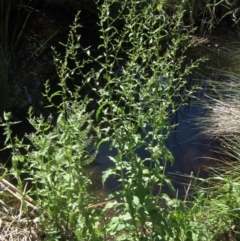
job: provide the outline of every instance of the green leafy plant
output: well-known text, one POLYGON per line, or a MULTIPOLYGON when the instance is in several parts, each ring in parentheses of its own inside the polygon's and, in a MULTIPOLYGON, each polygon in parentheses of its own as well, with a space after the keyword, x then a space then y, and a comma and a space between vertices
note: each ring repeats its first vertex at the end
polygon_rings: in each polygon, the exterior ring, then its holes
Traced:
MULTIPOLYGON (((117 155, 110 157, 115 166, 104 173, 103 182, 111 175, 118 177, 123 189, 111 195, 121 200, 107 205, 104 209, 115 207, 123 212, 113 217, 107 227, 107 232, 118 240, 185 240, 184 221, 179 218, 184 212, 184 207, 177 200, 169 198, 163 191, 163 186, 168 186, 174 193, 174 189, 165 172, 167 164, 173 163, 172 155, 166 147, 165 142, 169 135, 171 128, 169 117, 178 110, 193 93, 194 88, 186 89, 186 77, 199 63, 184 64, 185 52, 192 43, 190 38, 191 32, 180 31, 183 11, 180 5, 171 17, 164 13, 164 3, 137 1, 122 1, 121 6, 115 1, 105 1, 100 11, 100 29, 103 42, 100 48, 104 54, 96 59, 102 67, 101 72, 106 82, 103 87, 93 88, 100 97, 98 102, 99 106, 95 117, 99 119, 104 140, 110 142, 112 148, 117 149, 117 155), (116 5, 119 7, 117 20, 123 23, 120 28, 115 27, 116 17, 111 15, 111 11, 116 5), (145 158, 137 151, 143 149, 148 154, 145 158)), ((99 71, 94 73, 93 77, 98 82, 99 71)))
POLYGON ((126 0, 122 1, 106 0, 99 8, 99 26, 102 40, 97 57, 93 57, 91 46, 85 49, 79 44, 78 23, 78 14, 69 33, 68 41, 65 45, 66 51, 63 57, 55 52, 55 62, 59 79, 60 91, 50 94, 50 87, 46 85, 46 97, 58 112, 57 119, 34 117, 31 109, 29 113, 29 121, 36 131, 25 136, 27 142, 11 137, 10 118, 5 118, 6 143, 12 150, 12 159, 13 167, 11 173, 17 180, 20 190, 24 190, 22 175, 26 176, 32 187, 29 193, 34 199, 40 221, 39 226, 46 236, 46 240, 60 239, 69 240, 146 240, 198 240, 199 234, 196 223, 189 219, 185 203, 178 200, 171 181, 165 173, 167 165, 173 164, 173 157, 164 144, 171 131, 170 117, 192 96, 196 88, 187 82, 187 77, 198 65, 200 61, 189 63, 185 61, 186 50, 193 45, 192 31, 182 30, 183 9, 181 5, 175 7, 175 11, 170 15, 165 12, 165 2, 126 0), (85 149, 93 142, 97 150, 103 142, 109 142, 111 147, 117 150, 117 155, 108 157, 113 161, 114 166, 105 171, 102 178, 103 184, 110 175, 114 175, 121 184, 121 190, 113 193, 107 198, 104 209, 91 210, 93 199, 86 189, 91 179, 84 173, 84 166, 94 160, 95 156, 88 153, 85 149), (78 96, 87 85, 96 96, 94 113, 88 113, 87 108, 92 100, 87 96, 78 96), (81 85, 72 90, 68 89, 68 83, 74 78, 81 79, 81 85), (110 210, 115 210, 109 221, 104 222, 103 217, 110 210), (170 189, 174 198, 170 198, 164 191, 165 187, 170 189), (61 96, 62 101, 58 106, 54 100, 56 96, 61 96), (77 56, 81 50, 84 54, 80 61, 77 56), (85 73, 89 66, 96 67, 85 73), (91 134, 98 138, 89 138, 91 134))
MULTIPOLYGON (((11 175, 17 179, 19 190, 24 190, 23 186, 26 181, 31 183, 31 191, 28 193, 36 200, 34 204, 37 208, 37 214, 40 219, 39 229, 46 235, 46 240, 52 240, 52 238, 62 237, 66 240, 72 240, 83 237, 86 230, 87 234, 93 222, 87 222, 90 218, 90 212, 87 207, 93 200, 87 192, 87 187, 91 182, 83 167, 92 162, 95 157, 95 153, 91 154, 87 151, 87 147, 93 142, 90 137, 93 133, 93 127, 91 118, 91 114, 86 112, 86 106, 91 100, 87 98, 79 100, 79 88, 73 93, 69 91, 66 85, 67 76, 71 73, 66 64, 69 58, 74 55, 77 48, 72 41, 73 32, 70 32, 69 42, 67 46, 65 58, 63 62, 57 55, 55 59, 60 81, 59 85, 61 90, 51 95, 48 83, 46 85, 46 94, 51 106, 54 105, 58 113, 56 123, 51 115, 47 119, 42 116, 35 117, 31 108, 29 112, 29 121, 35 130, 32 134, 26 134, 22 140, 12 137, 11 125, 16 123, 11 123, 9 114, 4 115, 6 123, 1 124, 5 127, 6 142, 7 148, 12 148, 12 166, 11 175), (58 106, 52 102, 52 99, 59 95, 62 97, 62 102, 58 106), (23 182, 22 176, 27 176, 23 182)), ((95 236, 93 231, 90 236, 95 236)), ((27 208, 24 212, 28 213, 27 208)))

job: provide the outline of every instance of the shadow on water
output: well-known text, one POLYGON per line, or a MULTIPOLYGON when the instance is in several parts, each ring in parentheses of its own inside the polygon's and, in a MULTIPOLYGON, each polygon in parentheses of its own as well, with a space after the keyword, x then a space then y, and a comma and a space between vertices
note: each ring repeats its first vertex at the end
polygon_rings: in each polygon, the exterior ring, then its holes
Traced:
MULTIPOLYGON (((177 113, 172 116, 171 121, 172 124, 178 124, 172 131, 171 136, 166 140, 166 145, 172 154, 175 160, 172 166, 169 161, 167 166, 166 173, 172 180, 179 197, 183 198, 186 193, 187 186, 190 181, 189 175, 192 175, 204 178, 207 177, 207 167, 215 166, 220 157, 215 150, 218 144, 201 134, 201 130, 197 118, 207 114, 203 107, 192 100, 188 105, 182 107, 177 113)), ((89 169, 94 173, 97 178, 97 182, 101 182, 101 173, 110 167, 114 164, 113 163, 108 156, 115 156, 117 153, 115 149, 109 151, 110 147, 109 143, 104 143, 100 148, 96 160, 96 165, 89 169)), ((97 195, 102 195, 104 196, 111 192, 121 188, 121 186, 117 180, 111 175, 107 180, 103 189, 100 184, 99 186, 94 185, 95 189, 97 195)), ((142 147, 135 152, 143 159, 149 156, 146 150, 142 147)), ((203 89, 197 93, 198 97, 203 98, 204 91, 206 91, 206 81, 202 81, 201 86, 202 84, 203 89)), ((163 191, 171 195, 170 190, 166 187, 163 191)), ((148 126, 147 130, 151 128, 148 126)), ((96 180, 92 181, 96 183, 96 180)))

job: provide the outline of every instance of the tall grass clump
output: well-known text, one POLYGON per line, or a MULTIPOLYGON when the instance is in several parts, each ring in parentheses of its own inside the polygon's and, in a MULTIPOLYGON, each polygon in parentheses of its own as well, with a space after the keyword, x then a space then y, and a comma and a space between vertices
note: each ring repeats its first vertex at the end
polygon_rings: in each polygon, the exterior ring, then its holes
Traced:
POLYGON ((126 0, 122 1, 106 0, 99 8, 99 28, 101 43, 98 49, 99 56, 92 54, 91 46, 84 49, 79 43, 79 14, 77 16, 69 34, 64 57, 55 52, 55 62, 59 80, 60 91, 51 94, 48 83, 46 87, 46 96, 52 106, 57 109, 57 117, 52 120, 51 116, 45 118, 33 116, 33 110, 29 111, 29 121, 36 131, 21 138, 12 137, 10 117, 6 114, 2 125, 5 129, 7 148, 12 148, 12 169, 8 172, 17 183, 20 197, 22 218, 26 218, 30 224, 34 219, 40 233, 45 235, 45 240, 191 240, 205 240, 204 229, 199 229, 196 221, 187 213, 188 207, 177 198, 177 194, 165 172, 167 165, 173 164, 173 156, 164 144, 171 131, 170 117, 191 97, 195 89, 187 81, 187 77, 198 65, 200 61, 187 63, 185 59, 186 50, 194 44, 191 30, 182 29, 183 9, 181 5, 175 6, 176 11, 169 15, 164 12, 165 2, 126 0), (121 189, 107 196, 103 208, 92 208, 98 206, 86 188, 91 180, 84 170, 84 166, 94 161, 95 155, 87 151, 89 145, 93 144, 97 151, 103 142, 108 142, 117 154, 109 157, 114 164, 103 173, 102 179, 103 185, 110 176, 114 176, 119 182, 121 189), (97 99, 93 100, 88 96, 79 96, 88 85, 97 99), (81 79, 81 85, 70 91, 69 82, 74 83, 74 78, 81 79), (167 186, 172 193, 172 199, 163 191, 167 186), (29 205, 25 196, 30 196, 35 208, 29 205), (55 96, 61 96, 61 104, 56 104, 55 96), (31 188, 26 192, 25 182, 29 182, 31 188), (89 106, 96 106, 92 113, 88 113, 89 106), (80 60, 77 54, 81 52, 85 53, 80 60), (106 221, 104 216, 108 215, 109 211, 113 212, 106 221), (86 74, 86 69, 91 69, 86 74), (142 149, 145 154, 141 155, 142 149))
POLYGON ((205 96, 205 100, 204 107, 208 109, 208 115, 201 119, 200 118, 200 122, 204 124, 203 127, 203 133, 210 137, 215 138, 224 139, 232 136, 236 136, 239 132, 239 122, 237 117, 239 116, 239 102, 237 97, 239 94, 239 75, 240 77, 239 68, 239 45, 236 43, 231 41, 231 39, 227 39, 227 42, 222 43, 227 46, 219 50, 218 55, 220 67, 222 69, 211 69, 216 75, 214 80, 208 80, 211 87, 208 92, 205 96))
MULTIPOLYGON (((8 102, 9 92, 10 77, 11 67, 14 65, 13 60, 16 61, 15 56, 16 58, 16 52, 19 47, 22 35, 32 11, 30 7, 27 10, 24 6, 23 1, 2 0, 0 4, 0 64, 0 78, 1 76, 0 85, 1 92, 0 97, 0 115, 2 116, 8 102), (22 9, 14 16, 14 19, 11 18, 11 14, 13 10, 17 8, 17 7, 22 9)), ((26 3, 30 4, 31 0, 26 3)))
POLYGON ((239 130, 239 125, 240 103, 238 98, 240 89, 239 80, 239 44, 229 45, 219 51, 219 59, 222 59, 222 68, 212 70, 216 75, 217 80, 208 80, 211 86, 205 96, 205 101, 203 105, 207 114, 199 118, 199 122, 202 127, 202 133, 209 138, 216 140, 220 144, 217 150, 222 158, 214 168, 209 169, 209 178, 203 181, 203 186, 195 189, 197 194, 195 209, 199 216, 206 222, 211 234, 211 240, 239 240, 240 236, 239 202, 240 186, 239 174, 240 164, 239 145, 240 147, 239 130), (199 203, 201 203, 201 208, 199 208, 199 203))
MULTIPOLYGON (((192 25, 198 25, 198 35, 203 36, 210 36, 211 32, 213 31, 215 26, 222 22, 227 20, 229 24, 233 27, 233 26, 237 27, 239 20, 239 11, 240 9, 238 0, 202 0, 198 1, 191 0, 184 1, 184 8, 186 11, 184 15, 185 21, 192 25)), ((169 0, 165 2, 169 3, 169 9, 173 8, 174 4, 181 2, 178 0, 169 0)))

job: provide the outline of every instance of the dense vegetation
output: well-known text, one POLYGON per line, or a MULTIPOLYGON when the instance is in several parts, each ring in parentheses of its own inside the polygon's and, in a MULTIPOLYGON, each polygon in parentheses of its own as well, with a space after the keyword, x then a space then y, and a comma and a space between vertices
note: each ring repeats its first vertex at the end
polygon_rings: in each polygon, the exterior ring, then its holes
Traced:
MULTIPOLYGON (((218 138, 227 162, 212 169, 209 178, 203 179, 191 176, 189 186, 183 199, 178 196, 170 178, 166 174, 166 166, 175 162, 165 143, 174 126, 170 123, 171 116, 175 113, 192 98, 200 87, 189 79, 205 61, 204 57, 189 61, 187 57, 188 49, 196 47, 198 33, 204 34, 212 28, 216 22, 227 16, 233 19, 231 24, 237 26, 237 16, 239 8, 236 2, 197 1, 186 1, 183 5, 180 1, 108 0, 96 3, 89 1, 49 1, 41 2, 40 6, 30 1, 2 1, 1 10, 2 21, 0 50, 1 76, 1 89, 0 110, 2 114, 1 125, 4 131, 4 149, 10 150, 11 168, 2 164, 1 191, 1 240, 173 240, 239 240, 239 213, 238 143, 238 126, 235 122, 228 124, 224 116, 229 115, 229 111, 238 113, 237 99, 238 81, 237 73, 223 72, 218 74, 231 78, 225 86, 210 80, 212 88, 204 108, 209 108, 211 116, 199 120, 206 134, 212 138, 218 138), (70 14, 76 14, 67 38, 63 38, 62 44, 52 48, 55 69, 56 69, 54 90, 52 80, 45 82, 43 96, 36 95, 36 102, 21 87, 21 82, 27 88, 26 82, 14 81, 9 77, 14 65, 14 59, 24 48, 21 40, 32 9, 49 7, 53 9, 57 6, 70 14), (120 188, 100 202, 90 189, 92 180, 87 168, 94 163, 99 149, 105 143, 109 143, 116 154, 109 157, 113 164, 100 176, 103 184, 112 176, 119 181, 120 188), (20 123, 15 114, 3 111, 13 109, 14 98, 20 98, 18 93, 25 93, 29 104, 34 105, 29 110, 27 119, 32 131, 21 135, 13 131, 20 123), (86 11, 96 22, 89 25, 97 38, 90 46, 83 39, 83 28, 80 17, 87 16, 86 11), (21 8, 26 9, 13 34, 9 30, 9 14, 12 9, 21 8), (204 26, 204 31, 197 31, 196 26, 202 27, 207 18, 209 24, 204 26), (143 148, 147 154, 143 159, 139 152, 143 148), (190 198, 189 190, 195 183, 199 184, 192 190, 190 198), (165 186, 171 191, 171 196, 164 192, 165 186), (7 107, 7 98, 12 101, 7 107), (228 84, 235 86, 231 91, 228 84), (224 106, 230 108, 226 113, 224 106), (41 108, 37 109, 38 105, 41 101, 41 108), (83 11, 75 13, 75 9, 83 11)), ((41 65, 40 57, 50 44, 49 39, 42 41, 32 40, 41 45, 35 49, 30 47, 30 62, 36 63, 33 67, 41 65)))

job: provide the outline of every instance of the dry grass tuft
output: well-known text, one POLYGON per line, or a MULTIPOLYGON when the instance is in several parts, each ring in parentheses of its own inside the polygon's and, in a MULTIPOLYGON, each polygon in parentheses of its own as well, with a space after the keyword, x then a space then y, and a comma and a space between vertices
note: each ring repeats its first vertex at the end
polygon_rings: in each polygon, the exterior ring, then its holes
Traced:
POLYGON ((240 119, 238 118, 240 115, 240 103, 238 100, 224 101, 217 100, 207 96, 212 101, 211 106, 211 108, 209 112, 210 113, 208 117, 206 119, 206 116, 202 118, 201 117, 201 122, 206 128, 201 132, 205 135, 212 138, 221 137, 227 137, 240 134, 240 119))
POLYGON ((40 234, 38 226, 39 221, 35 214, 37 208, 34 206, 33 201, 25 192, 21 193, 18 189, 5 179, 1 179, 0 184, 1 191, 0 193, 1 197, 0 202, 0 241, 37 241, 41 240, 40 234))
POLYGON ((41 239, 38 233, 37 228, 35 223, 25 218, 17 216, 8 216, 5 214, 0 213, 1 219, 0 228, 0 240, 3 241, 18 241, 16 240, 23 241, 36 241, 41 240, 41 239))

